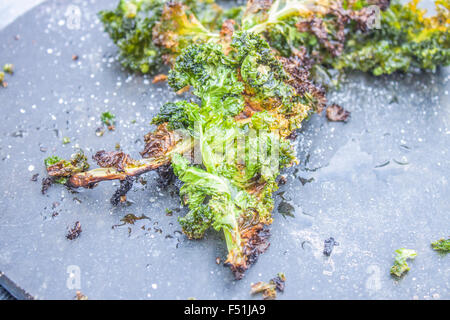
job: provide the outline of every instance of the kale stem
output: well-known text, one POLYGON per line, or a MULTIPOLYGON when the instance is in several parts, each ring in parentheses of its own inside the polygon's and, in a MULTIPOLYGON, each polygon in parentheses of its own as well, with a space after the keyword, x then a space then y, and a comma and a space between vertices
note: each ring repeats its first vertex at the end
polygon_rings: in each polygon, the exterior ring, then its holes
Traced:
POLYGON ((175 147, 162 156, 157 158, 147 158, 137 161, 137 164, 125 166, 123 171, 120 171, 113 167, 99 168, 75 174, 70 177, 67 183, 68 186, 76 188, 80 187, 87 188, 91 188, 97 183, 102 181, 117 180, 123 180, 129 177, 138 176, 142 174, 156 169, 171 162, 171 155, 177 153, 182 154, 192 149, 192 141, 189 139, 180 140, 175 147))

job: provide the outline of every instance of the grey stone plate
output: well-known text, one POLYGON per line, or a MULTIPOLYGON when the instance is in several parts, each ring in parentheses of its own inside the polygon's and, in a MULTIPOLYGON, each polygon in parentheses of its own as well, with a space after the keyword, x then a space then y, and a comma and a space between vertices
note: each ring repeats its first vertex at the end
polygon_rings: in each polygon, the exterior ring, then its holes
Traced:
POLYGON ((247 273, 243 280, 235 281, 229 269, 215 263, 216 257, 225 258, 226 249, 222 234, 212 231, 201 241, 189 241, 181 234, 177 219, 184 211, 176 211, 169 217, 164 209, 180 209, 180 203, 174 188, 159 189, 153 172, 145 175, 146 184, 137 183, 129 194, 131 205, 113 208, 108 201, 117 184, 103 183, 93 190, 80 190, 74 193, 61 186, 53 186, 46 195, 42 195, 40 181, 45 175, 43 159, 52 154, 68 157, 80 146, 90 156, 99 149, 113 150, 117 142, 126 151, 137 157, 143 146, 143 135, 151 129, 149 121, 163 103, 177 98, 165 84, 151 85, 151 78, 130 75, 115 61, 116 49, 104 32, 96 16, 97 10, 115 7, 115 1, 92 0, 88 1, 49 1, 30 11, 0 32, 0 63, 14 63, 16 74, 7 77, 9 87, 0 89, 1 125, 0 132, 0 272, 0 283, 19 298, 72 299, 78 289, 92 299, 225 299, 260 299, 249 294, 251 282, 267 281, 279 272, 286 273, 286 289, 279 299, 404 299, 449 298, 450 259, 431 250, 429 242, 450 235, 450 154, 450 113, 448 93, 448 68, 437 73, 374 78, 358 74, 351 75, 339 90, 330 94, 330 101, 339 103, 353 113, 348 123, 328 123, 324 116, 314 116, 302 129, 296 146, 301 165, 286 171, 288 182, 277 191, 270 248, 247 273), (395 250, 402 247, 415 249, 419 252, 408 273, 400 282, 390 277, 389 269, 393 262, 395 250), (94 132, 100 125, 100 113, 110 110, 118 119, 116 130, 99 137, 94 132), (324 240, 332 235, 339 243, 329 258, 322 254, 324 240), (64 237, 77 220, 84 230, 78 239, 71 241, 64 237), (128 213, 149 218, 115 228, 128 213), (278 213, 287 207, 286 202, 294 208, 290 215, 278 213), (63 145, 62 137, 69 137, 72 143, 63 145), (37 182, 29 181, 36 172, 39 176, 37 182))

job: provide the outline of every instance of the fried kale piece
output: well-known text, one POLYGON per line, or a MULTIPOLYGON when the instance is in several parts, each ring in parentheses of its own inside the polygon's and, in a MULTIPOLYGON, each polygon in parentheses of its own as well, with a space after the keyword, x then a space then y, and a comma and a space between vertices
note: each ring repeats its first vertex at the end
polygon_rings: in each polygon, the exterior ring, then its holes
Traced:
POLYGON ((328 120, 331 121, 339 121, 346 122, 350 116, 350 112, 346 110, 342 107, 339 105, 334 103, 334 104, 329 105, 326 110, 326 115, 328 120))
MULTIPOLYGON (((375 10, 371 7, 364 7, 368 4, 364 1, 353 1, 353 6, 349 7, 345 1, 344 5, 340 0, 324 2, 309 0, 285 0, 261 1, 249 1, 248 8, 243 18, 244 24, 247 23, 249 30, 263 33, 272 47, 281 55, 285 57, 300 55, 308 57, 302 61, 306 64, 322 65, 329 67, 338 56, 342 54, 348 34, 369 30, 372 26, 379 10, 375 10)), ((373 5, 382 6, 382 4, 372 1, 373 5)))
POLYGON ((176 1, 156 0, 120 0, 116 10, 98 12, 105 29, 119 49, 119 59, 122 65, 130 70, 144 73, 150 73, 157 69, 161 63, 171 64, 174 60, 174 56, 183 48, 189 44, 200 39, 206 40, 210 37, 219 37, 216 33, 209 32, 206 28, 216 29, 216 23, 220 20, 222 9, 211 0, 180 0, 176 1))
MULTIPOLYGON (((87 171, 89 165, 86 158, 82 152, 75 155, 71 161, 63 160, 57 156, 47 158, 45 161, 48 175, 56 182, 62 183, 74 188, 94 188, 98 182, 112 180, 124 180, 130 177, 135 177, 149 171, 155 170, 162 166, 169 164, 172 153, 178 153, 182 154, 192 149, 192 140, 182 138, 190 135, 181 131, 168 131, 166 122, 157 127, 154 131, 144 136, 145 144, 144 150, 141 152, 142 160, 136 160, 124 152, 120 151, 107 152, 103 150, 96 153, 93 157, 100 167, 87 171)), ((127 189, 123 186, 122 190, 127 189)))
POLYGON ((45 159, 44 163, 46 167, 48 175, 53 178, 53 182, 61 184, 67 184, 68 178, 74 174, 87 171, 89 168, 89 164, 87 158, 84 154, 83 150, 80 149, 78 152, 72 155, 71 160, 65 160, 57 156, 51 156, 45 159))
POLYGON ((351 34, 345 45, 345 49, 342 55, 332 63, 336 69, 344 69, 359 70, 372 73, 374 75, 390 74, 397 71, 406 72, 416 69, 424 69, 434 71, 439 65, 446 66, 450 64, 450 17, 449 13, 450 5, 448 1, 442 0, 435 1, 437 15, 430 17, 425 17, 425 11, 417 7, 419 0, 415 0, 404 6, 398 1, 394 0, 389 7, 381 13, 380 29, 373 29, 367 32, 356 32, 351 34))
POLYGON ((442 238, 430 244, 434 251, 435 250, 443 253, 447 253, 450 252, 450 239, 446 239, 442 238))
POLYGON ((397 254, 395 258, 394 265, 391 267, 390 272, 393 275, 397 277, 402 277, 403 274, 410 270, 410 268, 407 263, 407 259, 413 259, 417 256, 417 252, 415 250, 402 248, 395 251, 397 254))
POLYGON ((419 0, 415 0, 403 6, 398 0, 386 1, 373 0, 373 1, 360 0, 349 2, 334 1, 322 2, 303 0, 277 0, 273 1, 255 0, 248 2, 247 9, 242 20, 244 29, 264 34, 271 46, 283 56, 288 57, 301 53, 313 61, 315 72, 323 72, 329 68, 335 68, 339 70, 359 70, 377 75, 388 74, 398 71, 408 72, 414 69, 422 69, 435 70, 438 65, 450 65, 449 13, 449 2, 444 0, 435 1, 437 14, 432 17, 425 17, 425 11, 417 8, 419 0))
POLYGON ((258 282, 254 284, 251 285, 251 294, 263 293, 263 299, 266 300, 273 300, 276 298, 277 292, 276 294, 277 291, 282 292, 284 291, 286 278, 284 274, 285 273, 278 273, 276 277, 270 280, 269 283, 263 282, 258 282))
POLYGON ((103 11, 99 12, 99 16, 104 26, 105 30, 119 49, 119 60, 123 66, 133 71, 137 71, 146 74, 161 63, 161 53, 159 48, 152 42, 152 28, 161 15, 164 3, 160 0, 120 0, 116 9, 111 11, 103 11))
POLYGON ((178 154, 172 155, 172 165, 176 176, 184 183, 180 190, 183 203, 189 207, 187 215, 179 219, 185 234, 190 238, 200 239, 209 227, 224 232, 228 253, 226 262, 239 280, 245 271, 268 246, 268 232, 263 228, 272 222, 271 212, 273 208, 272 194, 277 188, 276 179, 281 169, 296 162, 290 142, 285 138, 311 112, 317 108, 317 103, 310 92, 298 90, 301 86, 285 69, 283 63, 274 55, 266 41, 256 34, 236 32, 229 47, 216 44, 195 44, 183 50, 169 76, 169 83, 176 91, 189 85, 194 95, 200 100, 200 104, 181 102, 165 105, 155 119, 155 124, 165 121, 175 127, 191 128, 190 134, 200 148, 199 161, 194 163, 178 154))

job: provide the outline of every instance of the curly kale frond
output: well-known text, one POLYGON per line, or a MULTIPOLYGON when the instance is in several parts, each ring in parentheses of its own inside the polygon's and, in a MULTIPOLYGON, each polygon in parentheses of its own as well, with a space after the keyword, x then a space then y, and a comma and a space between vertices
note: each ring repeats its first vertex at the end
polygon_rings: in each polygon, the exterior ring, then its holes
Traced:
POLYGON ((234 115, 240 112, 243 107, 242 93, 244 89, 243 84, 239 81, 235 62, 224 54, 220 45, 207 43, 209 44, 195 44, 186 48, 177 59, 174 68, 170 71, 168 81, 170 86, 176 90, 179 90, 187 86, 191 86, 194 94, 202 100, 201 109, 205 112, 215 112, 225 115, 234 115))
POLYGON ((437 14, 432 17, 425 17, 425 11, 417 8, 419 0, 415 0, 403 6, 399 1, 394 0, 389 7, 389 1, 369 1, 361 0, 350 2, 331 1, 327 2, 300 0, 291 0, 259 1, 255 0, 249 2, 243 18, 244 29, 264 34, 272 47, 285 57, 293 56, 299 53, 308 56, 317 65, 336 68, 339 70, 348 69, 370 72, 375 75, 388 74, 398 71, 406 72, 416 69, 435 70, 438 65, 450 65, 449 10, 449 1, 439 0, 435 1, 437 14), (378 25, 378 14, 382 17, 378 25))
POLYGON ((180 195, 190 210, 186 216, 179 219, 184 231, 189 238, 201 238, 206 230, 211 226, 216 230, 224 232, 228 250, 228 257, 226 263, 230 264, 237 278, 240 278, 247 267, 260 252, 253 246, 264 243, 265 238, 256 238, 262 227, 256 213, 256 207, 251 209, 257 201, 248 201, 252 196, 234 186, 231 180, 216 173, 211 173, 197 167, 190 165, 186 159, 179 155, 173 155, 172 162, 174 172, 184 184, 180 191, 180 195))
POLYGON ((165 104, 161 107, 159 112, 152 120, 152 124, 161 124, 167 122, 169 130, 186 129, 192 132, 194 128, 194 122, 198 120, 199 111, 199 107, 197 104, 184 101, 179 101, 174 103, 170 102, 165 104))
POLYGON ((244 111, 253 113, 265 110, 269 112, 273 119, 271 127, 272 130, 278 129, 282 131, 281 136, 287 136, 295 129, 300 128, 301 122, 314 111, 322 109, 326 101, 324 92, 311 81, 309 70, 302 65, 302 61, 295 58, 289 59, 276 57, 266 41, 260 35, 246 32, 237 32, 233 37, 231 46, 233 50, 229 55, 236 60, 240 73, 240 77, 245 86, 244 96, 246 104, 244 111))
POLYGON ((265 99, 275 97, 283 99, 292 96, 294 92, 293 88, 285 83, 288 77, 284 70, 280 61, 276 59, 268 43, 260 36, 254 33, 242 32, 238 32, 234 35, 231 45, 234 50, 234 57, 240 65, 240 72, 242 79, 249 88, 253 89, 256 93, 261 94, 261 98, 265 99))
POLYGON ((407 259, 413 259, 417 256, 417 252, 415 250, 402 248, 395 251, 397 254, 395 258, 394 265, 391 267, 390 272, 393 276, 400 277, 405 273, 410 270, 410 268, 407 263, 407 259))
POLYGON ((426 69, 434 71, 439 65, 446 66, 450 64, 450 18, 449 14, 450 4, 446 1, 435 1, 437 14, 431 17, 425 17, 425 10, 417 9, 418 0, 414 0, 405 6, 397 1, 393 1, 388 9, 381 13, 381 28, 362 33, 353 33, 345 45, 344 53, 332 64, 338 69, 350 69, 370 72, 375 75, 388 74, 398 71, 407 72, 413 69, 426 69))
POLYGON ((197 1, 189 0, 168 1, 164 0, 120 0, 116 9, 109 11, 102 11, 98 13, 106 31, 119 49, 119 59, 123 66, 133 71, 148 73, 155 71, 162 63, 171 64, 180 50, 196 40, 207 40, 211 37, 218 37, 217 33, 211 32, 207 29, 216 30, 221 19, 222 9, 211 0, 201 0, 197 1))
POLYGON ((104 26, 105 30, 119 49, 119 60, 123 66, 131 70, 143 73, 147 73, 151 71, 161 64, 162 60, 161 58, 162 54, 160 48, 153 43, 152 36, 152 30, 156 22, 161 16, 164 3, 164 0, 120 0, 116 9, 111 11, 100 11, 99 16, 104 26))
POLYGON ((291 146, 288 141, 281 138, 267 129, 254 136, 248 133, 249 128, 242 127, 237 121, 216 116, 221 112, 213 113, 204 112, 203 107, 200 112, 199 122, 194 135, 198 140, 201 151, 202 166, 194 166, 185 158, 177 154, 172 155, 172 165, 175 174, 184 184, 180 190, 180 195, 190 210, 185 217, 179 219, 185 234, 190 238, 200 238, 209 227, 224 232, 228 250, 228 257, 226 263, 230 265, 237 278, 242 277, 243 273, 267 247, 267 236, 261 234, 263 225, 272 223, 271 213, 273 206, 272 194, 278 188, 275 181, 281 167, 292 164, 295 159, 291 146), (237 145, 239 139, 243 145, 237 145), (258 150, 266 151, 258 154, 258 150))

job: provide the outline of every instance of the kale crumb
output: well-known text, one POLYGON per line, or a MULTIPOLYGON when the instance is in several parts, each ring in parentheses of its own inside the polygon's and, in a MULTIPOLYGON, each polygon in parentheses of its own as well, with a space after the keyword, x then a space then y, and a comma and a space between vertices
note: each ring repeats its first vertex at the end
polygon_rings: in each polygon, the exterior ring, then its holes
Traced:
POLYGON ((69 137, 63 137, 62 142, 64 145, 67 144, 69 144, 71 141, 69 137))
POLYGON ((323 250, 324 255, 329 256, 330 256, 334 247, 339 245, 339 243, 335 241, 333 237, 329 237, 331 238, 326 239, 324 243, 324 252, 323 250))
POLYGON ((80 291, 76 291, 75 301, 76 300, 88 300, 88 297, 85 295, 80 291))
POLYGON ((0 72, 0 85, 4 87, 5 88, 6 88, 8 84, 7 83, 4 79, 5 79, 5 74, 4 72, 0 72))
POLYGON ((113 131, 115 128, 115 115, 108 111, 109 112, 103 112, 101 115, 101 121, 107 126, 108 130, 113 131))
POLYGON ((96 134, 96 136, 100 137, 104 135, 105 131, 104 128, 100 127, 98 127, 95 132, 96 134))
POLYGON ((3 67, 3 71, 11 75, 14 73, 14 65, 12 64, 5 64, 3 67))
POLYGON ((277 295, 276 291, 282 292, 284 291, 286 278, 284 274, 285 273, 278 273, 276 277, 271 279, 268 283, 262 282, 258 282, 254 284, 251 285, 251 294, 261 293, 262 292, 264 301, 265 300, 273 300, 275 299, 277 295))
POLYGON ((51 178, 47 177, 48 178, 43 178, 42 181, 42 185, 41 192, 42 194, 46 194, 47 191, 53 183, 53 180, 51 178))
POLYGON ((350 112, 344 109, 344 108, 337 104, 331 104, 326 110, 326 115, 328 120, 331 121, 336 122, 338 121, 345 122, 347 121, 349 116, 350 116, 350 112))
POLYGON ((433 250, 438 251, 442 253, 446 253, 450 252, 450 239, 444 240, 446 239, 442 238, 430 244, 433 250))
POLYGON ((167 81, 168 77, 166 74, 159 74, 157 75, 153 78, 152 83, 155 84, 161 82, 167 81))
POLYGON ((417 256, 417 252, 415 250, 402 248, 395 251, 396 255, 397 254, 394 261, 394 265, 391 267, 390 271, 391 275, 392 275, 398 278, 402 277, 404 274, 410 270, 410 268, 407 263, 408 258, 409 259, 413 259, 417 256))
POLYGON ((289 217, 295 218, 295 208, 289 203, 283 200, 283 201, 280 202, 277 209, 278 209, 278 211, 284 218, 289 217))
POLYGON ((79 237, 82 231, 80 222, 78 221, 77 221, 74 226, 75 227, 71 229, 70 228, 68 233, 66 236, 67 239, 72 240, 73 240, 79 237))

